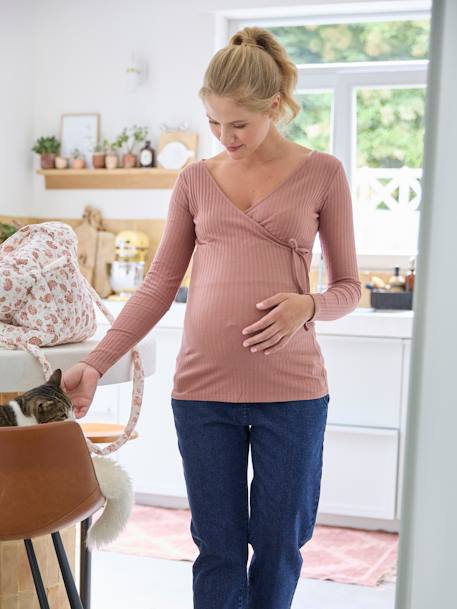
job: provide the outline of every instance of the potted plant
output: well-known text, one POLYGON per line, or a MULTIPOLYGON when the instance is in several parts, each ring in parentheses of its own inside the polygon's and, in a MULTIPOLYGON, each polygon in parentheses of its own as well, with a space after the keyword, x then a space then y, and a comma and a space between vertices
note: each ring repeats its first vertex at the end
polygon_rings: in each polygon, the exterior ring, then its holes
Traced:
POLYGON ((136 167, 138 155, 134 153, 134 149, 137 144, 143 142, 146 138, 148 134, 148 128, 134 125, 129 128, 124 128, 120 135, 118 137, 118 141, 121 146, 126 145, 127 152, 123 155, 122 160, 123 168, 129 168, 136 167))
POLYGON ((100 169, 105 167, 105 160, 107 147, 110 145, 107 139, 105 139, 101 142, 99 142, 93 147, 92 154, 92 161, 94 169, 100 169))
POLYGON ((85 160, 83 155, 79 149, 77 148, 76 148, 72 150, 71 155, 71 168, 74 169, 83 169, 85 166, 85 160))
POLYGON ((105 165, 107 169, 113 169, 117 168, 118 164, 118 154, 117 150, 122 146, 122 143, 119 143, 119 138, 118 138, 111 142, 106 140, 106 146, 105 165))
POLYGON ((60 143, 55 136, 43 136, 38 138, 31 150, 41 155, 40 159, 41 169, 52 169, 55 165, 55 159, 60 149, 60 143))
POLYGON ((64 169, 68 167, 68 159, 65 157, 59 156, 58 154, 55 159, 55 165, 56 169, 64 169))

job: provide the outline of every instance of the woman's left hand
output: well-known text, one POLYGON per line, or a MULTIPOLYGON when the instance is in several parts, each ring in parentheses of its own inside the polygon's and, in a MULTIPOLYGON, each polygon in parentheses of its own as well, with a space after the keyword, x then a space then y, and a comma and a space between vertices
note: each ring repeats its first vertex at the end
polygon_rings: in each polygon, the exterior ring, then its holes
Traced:
POLYGON ((283 348, 297 331, 302 328, 304 323, 311 318, 314 313, 314 299, 308 294, 286 293, 278 293, 257 304, 257 309, 261 310, 274 307, 271 311, 258 321, 243 330, 243 334, 259 333, 244 340, 242 345, 254 351, 265 350, 265 354, 273 353, 283 348))

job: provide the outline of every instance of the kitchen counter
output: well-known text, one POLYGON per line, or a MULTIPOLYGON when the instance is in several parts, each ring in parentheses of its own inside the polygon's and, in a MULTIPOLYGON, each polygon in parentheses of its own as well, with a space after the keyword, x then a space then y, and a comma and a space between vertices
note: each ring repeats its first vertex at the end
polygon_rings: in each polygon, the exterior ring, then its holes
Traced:
MULTIPOLYGON (((351 313, 340 319, 331 321, 316 321, 316 333, 324 335, 339 335, 362 336, 408 338, 412 337, 414 311, 410 310, 377 310, 365 307, 358 307, 351 313)), ((186 303, 173 302, 170 308, 155 327, 179 329, 183 329, 186 303)), ((104 302, 115 317, 119 314, 126 302, 111 301, 106 299, 104 302)), ((100 324, 109 323, 97 308, 97 317, 100 324)))
MULTIPOLYGON (((0 393, 12 393, 26 391, 32 387, 36 387, 44 382, 43 370, 39 361, 28 353, 20 349, 12 349, 0 348, 0 368, 3 372, 0 376, 0 393)), ((44 347, 41 350, 49 362, 53 370, 60 368, 65 370, 78 362, 90 353, 105 334, 106 327, 100 323, 95 333, 91 338, 81 342, 44 347)), ((126 354, 115 364, 110 368, 100 381, 100 385, 112 385, 126 382, 132 378, 130 354, 126 354)), ((153 335, 148 335, 140 341, 138 348, 142 361, 144 372, 146 377, 151 375, 155 372, 157 364, 156 359, 156 341, 153 335)))
MULTIPOLYGON (((326 453, 318 521, 330 526, 345 526, 366 529, 398 531, 401 508, 401 488, 407 407, 413 311, 399 310, 381 310, 359 307, 338 321, 316 321, 315 329, 328 374, 331 398, 326 429, 326 453)), ((186 489, 180 456, 176 448, 176 432, 170 412, 170 393, 173 386, 177 355, 181 346, 186 303, 173 302, 170 308, 148 335, 157 341, 157 372, 145 382, 145 402, 155 407, 143 409, 137 428, 142 441, 123 448, 122 462, 134 481, 135 491, 142 501, 156 505, 187 508, 186 489)), ((119 396, 101 397, 92 414, 95 419, 117 422, 125 420, 129 408, 130 388, 120 386, 119 396)), ((117 316, 126 302, 107 301, 109 309, 117 316)), ((107 330, 106 322, 100 315, 99 333, 107 330)), ((249 460, 249 483, 253 477, 253 469, 249 460)))

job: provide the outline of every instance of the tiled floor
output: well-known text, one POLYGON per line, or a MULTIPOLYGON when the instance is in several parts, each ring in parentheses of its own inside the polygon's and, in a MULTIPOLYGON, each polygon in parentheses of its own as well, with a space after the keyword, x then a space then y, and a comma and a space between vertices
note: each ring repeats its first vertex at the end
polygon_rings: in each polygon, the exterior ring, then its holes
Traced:
MULTIPOLYGON (((92 609, 176 609, 193 609, 192 596, 192 562, 175 561, 117 554, 109 552, 94 552, 92 559, 92 609)), ((395 587, 393 583, 383 584, 378 587, 369 587, 340 584, 330 581, 300 578, 291 609, 394 609, 395 587)))

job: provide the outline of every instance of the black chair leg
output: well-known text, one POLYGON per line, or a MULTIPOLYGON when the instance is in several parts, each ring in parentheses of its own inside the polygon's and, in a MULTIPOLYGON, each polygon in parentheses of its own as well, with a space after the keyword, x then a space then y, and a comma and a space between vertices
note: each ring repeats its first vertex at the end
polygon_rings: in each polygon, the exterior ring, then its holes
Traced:
POLYGON ((81 599, 84 609, 91 609, 91 553, 87 546, 87 534, 93 518, 90 516, 82 521, 80 527, 80 587, 79 587, 81 599))
POLYGON ((40 606, 41 609, 49 609, 49 606, 44 586, 36 557, 31 539, 24 539, 24 542, 27 554, 28 559, 32 574, 37 594, 40 606))
POLYGON ((71 609, 84 609, 77 591, 73 576, 59 532, 58 531, 51 534, 63 579, 66 588, 67 594, 71 609))

